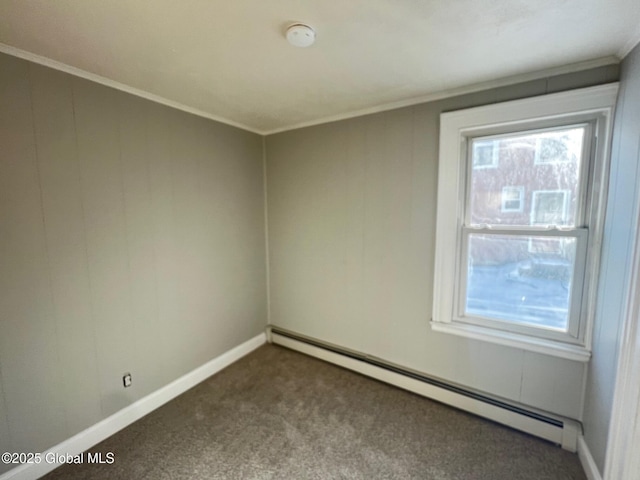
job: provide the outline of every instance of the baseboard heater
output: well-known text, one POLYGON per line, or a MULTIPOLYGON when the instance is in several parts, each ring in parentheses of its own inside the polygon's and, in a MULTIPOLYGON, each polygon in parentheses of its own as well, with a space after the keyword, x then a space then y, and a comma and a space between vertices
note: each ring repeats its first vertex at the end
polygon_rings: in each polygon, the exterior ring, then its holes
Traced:
POLYGON ((544 412, 535 411, 494 398, 391 364, 380 359, 346 349, 276 327, 270 326, 267 330, 267 337, 270 342, 323 360, 448 405, 527 433, 560 445, 565 449, 575 453, 577 447, 577 440, 581 430, 579 422, 544 412))

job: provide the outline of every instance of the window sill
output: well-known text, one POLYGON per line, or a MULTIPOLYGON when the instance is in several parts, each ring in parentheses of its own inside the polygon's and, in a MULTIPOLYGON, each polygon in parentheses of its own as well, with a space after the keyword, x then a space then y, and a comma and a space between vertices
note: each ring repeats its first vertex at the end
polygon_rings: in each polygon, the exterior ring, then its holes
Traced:
POLYGON ((589 361, 592 353, 584 347, 578 345, 574 345, 508 332, 501 331, 473 325, 438 322, 431 320, 431 327, 434 331, 456 335, 478 340, 521 349, 552 356, 585 363, 589 361))

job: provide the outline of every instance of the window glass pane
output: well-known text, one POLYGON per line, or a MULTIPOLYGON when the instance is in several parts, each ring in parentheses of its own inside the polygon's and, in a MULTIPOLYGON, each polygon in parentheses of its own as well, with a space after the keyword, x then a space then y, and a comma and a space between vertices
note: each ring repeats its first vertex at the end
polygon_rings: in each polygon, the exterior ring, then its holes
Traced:
POLYGON ((484 168, 492 168, 497 166, 498 152, 498 142, 491 140, 475 140, 473 146, 473 169, 484 168))
POLYGON ((571 192, 566 190, 560 190, 558 191, 534 191, 532 195, 531 220, 531 225, 565 225, 567 221, 568 211, 567 204, 571 192))
POLYGON ((585 127, 581 126, 547 131, 515 134, 498 137, 473 139, 471 148, 472 162, 469 185, 469 208, 471 225, 499 225, 516 226, 549 225, 576 226, 577 204, 579 200, 580 172, 585 127))
POLYGON ((561 237, 517 235, 469 234, 467 276, 467 287, 465 303, 465 314, 501 321, 534 326, 567 332, 571 287, 574 269, 577 240, 573 237, 561 237))

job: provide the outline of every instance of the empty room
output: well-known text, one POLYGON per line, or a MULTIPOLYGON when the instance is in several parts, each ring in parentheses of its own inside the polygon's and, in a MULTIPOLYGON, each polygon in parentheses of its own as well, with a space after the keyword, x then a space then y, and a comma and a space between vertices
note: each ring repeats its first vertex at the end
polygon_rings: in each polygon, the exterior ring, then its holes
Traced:
POLYGON ((640 480, 640 3, 636 0, 275 1, 239 0, 0 0, 0 480, 54 479, 223 479, 640 480))

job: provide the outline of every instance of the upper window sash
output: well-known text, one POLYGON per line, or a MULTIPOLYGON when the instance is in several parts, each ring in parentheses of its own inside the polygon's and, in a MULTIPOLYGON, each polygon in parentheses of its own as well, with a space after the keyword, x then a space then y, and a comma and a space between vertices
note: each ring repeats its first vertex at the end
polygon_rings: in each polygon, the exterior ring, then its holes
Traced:
MULTIPOLYGON (((473 163, 473 158, 476 152, 475 147, 478 143, 492 142, 495 160, 494 168, 499 165, 499 145, 501 141, 515 140, 521 138, 544 134, 556 134, 564 131, 579 130, 583 131, 583 135, 580 152, 582 157, 577 159, 578 167, 577 175, 579 180, 573 205, 575 209, 571 224, 578 227, 586 225, 587 209, 586 210, 587 200, 588 184, 591 173, 589 169, 591 164, 592 153, 592 140, 595 135, 595 120, 576 122, 570 122, 570 116, 565 120, 556 120, 558 125, 541 128, 536 128, 537 123, 548 123, 548 120, 533 121, 526 122, 520 130, 513 130, 514 126, 504 126, 508 133, 504 134, 496 133, 488 136, 475 134, 476 128, 467 134, 462 134, 463 147, 460 151, 468 153, 460 159, 461 165, 461 173, 464 172, 464 176, 460 175, 460 182, 465 193, 464 199, 460 197, 462 214, 460 218, 464 219, 463 225, 469 226, 479 222, 473 222, 472 215, 473 199, 471 198, 472 190, 471 182, 476 177, 486 175, 495 175, 496 170, 479 170, 473 163)), ((534 160, 531 165, 532 169, 539 168, 545 169, 554 168, 554 163, 539 164, 534 160)), ((489 224, 500 225, 489 221, 482 221, 478 224, 489 224)), ((573 206, 567 203, 566 208, 573 206)), ((528 215, 530 221, 533 215, 528 215)), ((567 202, 572 199, 568 196, 567 202)), ((534 152, 537 159, 537 151, 534 152)), ((566 219, 562 226, 566 225, 566 219)))

